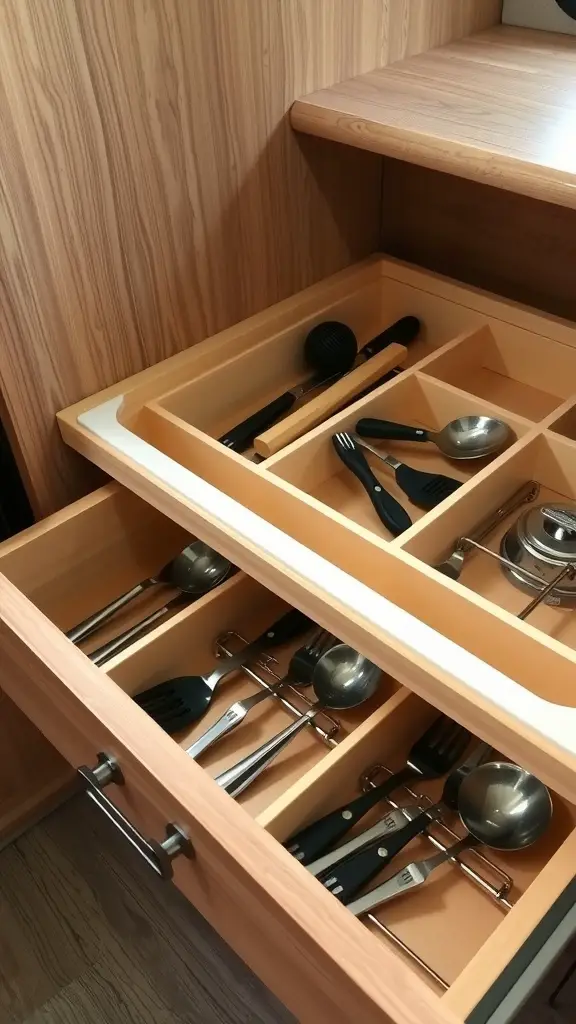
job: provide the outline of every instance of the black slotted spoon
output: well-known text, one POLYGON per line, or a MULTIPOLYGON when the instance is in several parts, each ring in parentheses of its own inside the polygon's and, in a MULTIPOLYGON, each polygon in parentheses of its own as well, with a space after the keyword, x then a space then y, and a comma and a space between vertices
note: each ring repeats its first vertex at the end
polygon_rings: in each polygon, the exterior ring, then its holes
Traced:
POLYGON ((426 510, 434 508, 462 486, 462 482, 442 474, 435 474, 414 469, 386 453, 379 451, 360 437, 354 434, 355 443, 378 458, 395 471, 396 480, 399 486, 414 504, 426 510))
POLYGON ((398 788, 416 777, 423 781, 439 778, 451 769, 464 752, 470 740, 470 733, 444 716, 440 716, 413 745, 408 754, 405 767, 387 779, 381 784, 321 818, 294 835, 284 845, 303 865, 309 865, 346 835, 372 808, 398 788))

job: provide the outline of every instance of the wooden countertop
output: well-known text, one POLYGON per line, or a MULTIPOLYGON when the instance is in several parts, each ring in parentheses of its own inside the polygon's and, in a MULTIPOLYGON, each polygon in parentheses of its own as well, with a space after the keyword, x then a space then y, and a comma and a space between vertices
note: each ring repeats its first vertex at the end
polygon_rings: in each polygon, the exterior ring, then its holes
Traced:
POLYGON ((292 125, 297 130, 576 209, 576 37, 505 26, 500 26, 329 87, 296 101, 291 110, 292 125))

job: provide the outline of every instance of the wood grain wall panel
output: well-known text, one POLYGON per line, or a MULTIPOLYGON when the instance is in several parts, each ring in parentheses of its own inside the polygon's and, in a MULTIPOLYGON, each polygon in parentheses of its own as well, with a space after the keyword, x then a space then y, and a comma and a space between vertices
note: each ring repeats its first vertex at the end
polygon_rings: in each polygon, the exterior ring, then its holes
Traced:
POLYGON ((44 514, 73 499, 93 482, 89 470, 57 440, 54 412, 184 348, 369 253, 379 244, 380 162, 374 155, 291 134, 285 115, 295 97, 498 21, 500 0, 239 0, 0 0, 0 263, 0 390, 36 511, 44 514))
POLYGON ((390 254, 572 320, 576 320, 576 290, 574 286, 576 263, 576 211, 410 164, 388 159, 384 162, 381 248, 390 254))

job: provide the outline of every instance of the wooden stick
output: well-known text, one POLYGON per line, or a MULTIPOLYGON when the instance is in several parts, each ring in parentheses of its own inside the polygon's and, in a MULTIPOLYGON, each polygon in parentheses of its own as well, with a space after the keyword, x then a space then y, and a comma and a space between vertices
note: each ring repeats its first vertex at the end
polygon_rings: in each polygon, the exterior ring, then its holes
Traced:
POLYGON ((401 363, 407 355, 407 347, 393 342, 384 350, 363 363, 344 377, 256 438, 254 444, 255 452, 265 457, 269 457, 323 421, 376 381, 388 371, 401 363))

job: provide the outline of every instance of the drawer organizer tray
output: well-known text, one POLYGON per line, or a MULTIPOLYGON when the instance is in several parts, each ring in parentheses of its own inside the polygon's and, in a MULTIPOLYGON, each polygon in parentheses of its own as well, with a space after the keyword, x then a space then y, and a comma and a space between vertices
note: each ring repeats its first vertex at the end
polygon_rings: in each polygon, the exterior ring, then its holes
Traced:
MULTIPOLYGON (((63 684, 59 689, 28 670, 6 672, 6 688, 74 764, 94 764, 97 751, 106 751, 119 761, 126 776, 125 786, 111 786, 113 800, 130 820, 152 835, 159 834, 159 822, 174 821, 192 836, 196 858, 177 857, 173 880, 304 1020, 318 1019, 327 998, 335 1000, 330 1019, 350 1020, 364 980, 346 1005, 336 949, 343 940, 345 972, 357 955, 367 978, 381 973, 388 996, 372 993, 364 1019, 381 1020, 393 989, 392 974, 406 999, 405 963, 418 977, 409 981, 415 1003, 429 1019, 444 1021, 443 1015, 428 1016, 429 1007, 446 1005, 463 1021, 572 877, 576 839, 576 802, 555 793, 552 825, 536 845, 520 853, 468 851, 461 862, 445 864, 425 887, 356 922, 280 845, 301 828, 403 766, 411 746, 437 716, 437 709, 385 675, 374 698, 354 711, 338 712, 318 720, 321 730, 306 729, 237 801, 245 814, 213 786, 204 794, 204 775, 216 775, 307 709, 310 691, 283 691, 282 697, 264 701, 241 727, 201 757, 202 769, 182 753, 231 703, 278 682, 301 638, 223 681, 206 717, 169 738, 128 698, 174 676, 205 671, 219 654, 223 659, 284 612, 285 602, 242 572, 171 616, 98 670, 59 634, 144 577, 181 548, 187 532, 131 492, 112 483, 0 547, 0 585, 8 622, 14 621, 17 602, 7 588, 19 589, 29 627, 28 644, 59 668, 63 684), (289 971, 303 969, 297 958, 302 942, 293 920, 300 915, 300 900, 306 908, 305 929, 312 934, 303 959, 313 967, 316 996, 308 998, 289 971), (245 915, 254 909, 257 917, 269 897, 276 900, 274 926, 262 936, 266 952, 259 951, 245 915), (246 888, 249 894, 236 933, 230 897, 246 888), (279 842, 262 846, 250 818, 279 842), (421 976, 437 999, 429 1006, 416 983, 421 976), (212 820, 209 840, 202 838, 203 807, 212 820), (322 955, 311 938, 317 923, 322 932, 322 955), (281 976, 273 971, 280 956, 281 976)), ((399 856, 399 867, 450 843, 462 827, 449 815, 399 856)), ((440 797, 441 779, 394 792, 389 801, 391 807, 417 802, 424 808, 440 797)), ((107 628, 116 631, 136 621, 166 598, 151 592, 107 628)), ((380 804, 357 827, 366 828, 386 810, 380 804)), ((6 659, 13 668, 13 643, 6 648, 6 659)))
MULTIPOLYGON (((266 586, 373 659, 402 683, 483 735, 569 798, 573 793, 576 764, 576 619, 572 610, 540 606, 526 622, 516 617, 528 600, 506 580, 497 561, 479 553, 470 557, 459 581, 450 580, 433 567, 484 518, 529 480, 537 482, 541 501, 576 501, 576 330, 571 325, 390 259, 374 257, 185 352, 59 414, 65 440, 182 526, 212 544, 266 586), (216 437, 275 393, 305 377, 301 349, 309 328, 324 320, 343 320, 354 330, 360 346, 398 318, 415 314, 424 325, 418 340, 409 346, 402 372, 262 462, 226 449, 216 437), (451 463, 434 446, 387 442, 390 453, 418 468, 457 477, 463 486, 434 510, 424 513, 402 498, 414 525, 394 540, 380 523, 362 489, 336 458, 330 437, 337 431, 352 430, 359 417, 385 418, 436 430, 455 417, 483 413, 506 421, 514 434, 511 446, 490 460, 451 463)), ((389 471, 381 466, 383 483, 397 498, 401 495, 389 471)), ((513 515, 485 542, 494 549, 513 515)))

